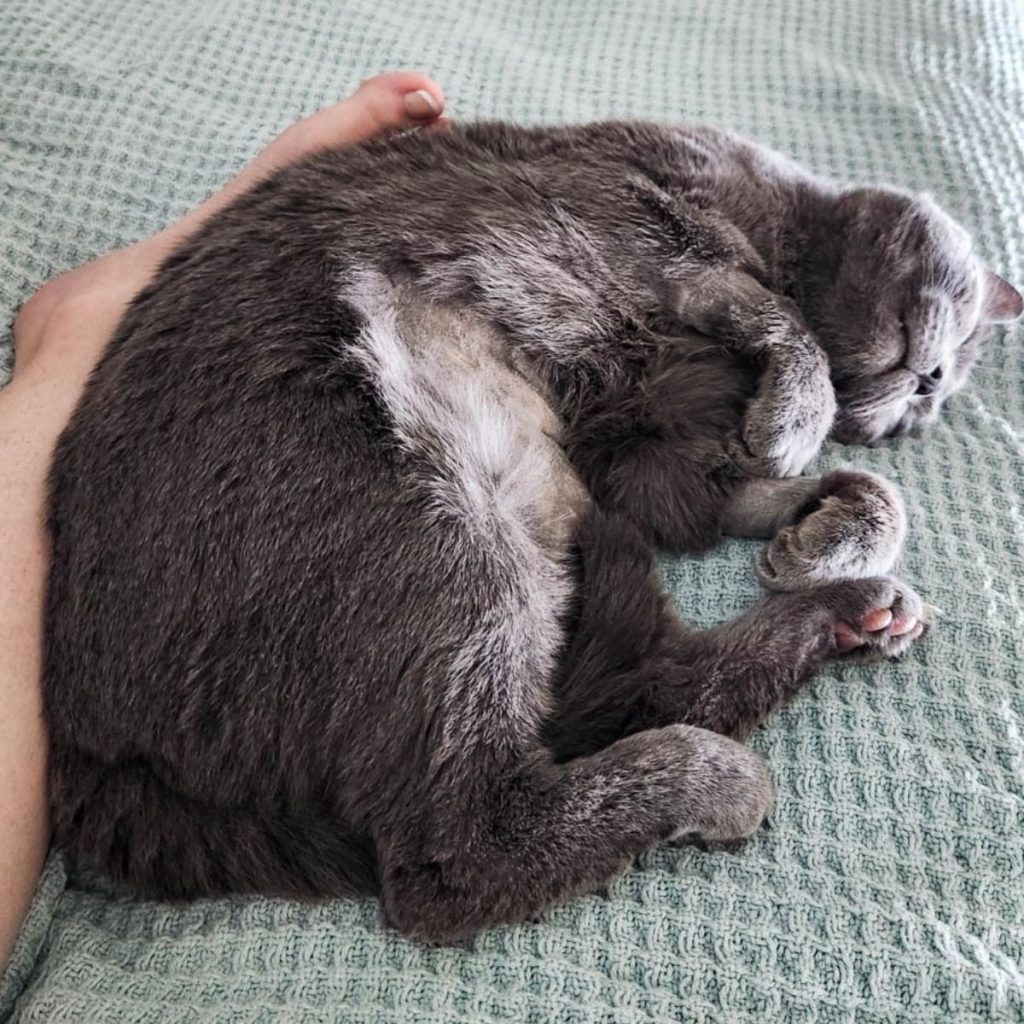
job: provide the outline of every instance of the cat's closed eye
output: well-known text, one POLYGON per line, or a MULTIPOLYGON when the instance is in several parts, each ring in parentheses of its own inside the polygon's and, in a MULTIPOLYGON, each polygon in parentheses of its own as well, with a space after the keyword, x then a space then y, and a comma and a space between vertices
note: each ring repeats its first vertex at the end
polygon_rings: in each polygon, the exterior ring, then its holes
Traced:
POLYGON ((910 354, 911 342, 911 331, 909 326, 905 317, 900 317, 898 322, 900 345, 898 357, 892 368, 892 369, 903 368, 907 366, 910 354))

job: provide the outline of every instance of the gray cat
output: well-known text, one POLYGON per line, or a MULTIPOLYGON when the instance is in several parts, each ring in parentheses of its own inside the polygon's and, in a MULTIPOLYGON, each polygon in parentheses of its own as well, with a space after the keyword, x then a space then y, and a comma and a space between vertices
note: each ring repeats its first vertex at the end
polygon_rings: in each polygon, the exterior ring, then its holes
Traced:
POLYGON ((258 185, 185 242, 128 309, 60 443, 53 467, 45 682, 56 837, 80 868, 100 869, 136 892, 170 899, 249 891, 311 898, 379 890, 390 921, 403 931, 446 942, 597 887, 652 845, 674 836, 737 841, 758 828, 773 798, 765 764, 739 742, 831 657, 903 653, 928 624, 926 608, 911 588, 888 576, 906 530, 900 497, 887 482, 864 472, 798 477, 827 435, 862 443, 928 423, 968 376, 986 324, 1019 316, 1021 296, 980 263, 965 232, 927 199, 886 188, 839 189, 763 148, 715 129, 611 124, 530 130, 491 123, 395 138, 313 157, 258 185), (684 626, 660 586, 651 550, 704 551, 726 534, 771 538, 758 563, 770 593, 738 620, 701 632, 684 626))

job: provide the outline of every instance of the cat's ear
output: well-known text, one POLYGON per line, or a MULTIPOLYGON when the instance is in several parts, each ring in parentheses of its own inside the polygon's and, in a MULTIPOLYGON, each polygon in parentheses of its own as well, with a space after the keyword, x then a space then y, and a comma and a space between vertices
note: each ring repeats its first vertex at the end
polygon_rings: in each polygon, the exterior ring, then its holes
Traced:
POLYGON ((1017 320, 1024 311, 1024 299, 1013 286, 992 271, 986 268, 984 272, 984 283, 985 293, 982 305, 981 320, 987 323, 1007 323, 1017 320))

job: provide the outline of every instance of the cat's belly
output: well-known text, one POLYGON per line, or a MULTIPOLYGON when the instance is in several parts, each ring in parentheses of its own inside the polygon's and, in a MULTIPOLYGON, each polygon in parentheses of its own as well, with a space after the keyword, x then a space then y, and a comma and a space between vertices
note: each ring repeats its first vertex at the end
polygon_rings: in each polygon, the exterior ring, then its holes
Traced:
POLYGON ((544 389, 524 360, 511 350, 503 334, 469 311, 430 303, 414 290, 395 287, 371 271, 355 277, 344 297, 365 317, 365 325, 351 351, 370 376, 391 418, 396 435, 406 449, 424 456, 424 483, 434 489, 447 511, 470 520, 497 517, 522 529, 545 553, 559 556, 569 545, 577 519, 591 499, 563 449, 564 427, 544 389))

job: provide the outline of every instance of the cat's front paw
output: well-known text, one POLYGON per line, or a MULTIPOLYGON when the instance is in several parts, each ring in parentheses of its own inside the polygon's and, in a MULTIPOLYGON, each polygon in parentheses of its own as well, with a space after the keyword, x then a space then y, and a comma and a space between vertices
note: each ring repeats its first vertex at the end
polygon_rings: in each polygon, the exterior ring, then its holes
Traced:
POLYGON ((726 450, 730 463, 741 474, 752 479, 780 479, 798 476, 817 455, 829 431, 827 418, 817 421, 809 417, 799 422, 747 422, 726 441, 726 450))
POLYGON ((780 361, 782 366, 771 366, 765 371, 768 382, 748 406, 740 427, 727 441, 727 448, 734 464, 745 475, 755 478, 785 478, 799 475, 818 454, 832 427, 836 411, 836 399, 828 374, 828 364, 812 342, 808 341, 805 347, 811 353, 803 366, 794 358, 792 366, 780 361))
POLYGON ((834 585, 823 592, 831 613, 830 632, 836 656, 864 656, 899 657, 930 628, 935 612, 909 585, 890 577, 878 577, 834 585))
POLYGON ((765 587, 779 591, 795 591, 815 588, 833 581, 877 576, 891 571, 902 548, 906 532, 906 515, 900 494, 892 484, 875 474, 844 469, 832 472, 822 479, 805 512, 794 524, 781 530, 759 555, 756 573, 765 587))

